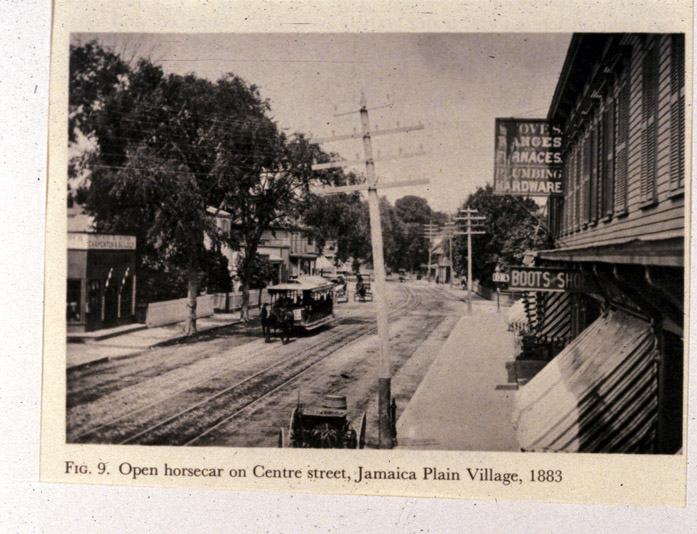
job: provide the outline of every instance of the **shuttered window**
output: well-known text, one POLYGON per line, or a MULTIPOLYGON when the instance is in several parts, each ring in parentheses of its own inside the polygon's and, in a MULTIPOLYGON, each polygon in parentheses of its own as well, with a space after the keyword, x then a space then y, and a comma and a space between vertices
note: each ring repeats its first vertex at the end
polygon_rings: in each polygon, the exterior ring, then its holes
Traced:
POLYGON ((670 107, 670 182, 671 190, 678 190, 684 188, 685 162, 685 75, 684 49, 685 43, 684 34, 671 35, 671 47, 670 84, 671 88, 670 107))
POLYGON ((590 200, 589 212, 590 222, 596 222, 598 218, 599 198, 598 175, 598 154, 599 150, 598 135, 598 122, 595 118, 591 126, 590 139, 590 190, 589 194, 590 200))
POLYGON ((573 232, 576 224, 576 150, 574 146, 569 153, 569 232, 573 232))
POLYGON ((613 212, 614 202, 614 150, 615 128, 615 100, 610 97, 603 113, 603 144, 604 148, 603 152, 602 201, 601 215, 605 216, 611 216, 613 212))
POLYGON ((579 140, 574 148, 574 229, 580 229, 581 213, 581 168, 581 157, 580 144, 582 141, 580 137, 579 140))
POLYGON ((571 207, 570 192, 571 191, 570 184, 570 162, 571 160, 569 152, 567 151, 564 158, 563 177, 563 190, 565 195, 563 207, 563 224, 562 231, 564 234, 568 232, 570 228, 570 211, 571 207))
POLYGON ((656 200, 656 170, 657 148, 657 120, 658 98, 658 61, 657 40, 650 37, 647 42, 643 63, 642 74, 642 122, 641 145, 641 178, 640 199, 642 203, 648 203, 656 200))
POLYGON ((627 185, 628 163, 629 115, 630 89, 628 79, 628 69, 625 69, 624 75, 621 78, 617 95, 615 125, 616 135, 615 133, 614 190, 614 212, 618 215, 625 213, 627 209, 627 185))
POLYGON ((581 172, 581 178, 582 198, 581 221, 584 225, 590 223, 591 201, 591 139, 590 126, 583 137, 583 142, 581 152, 582 161, 581 172))

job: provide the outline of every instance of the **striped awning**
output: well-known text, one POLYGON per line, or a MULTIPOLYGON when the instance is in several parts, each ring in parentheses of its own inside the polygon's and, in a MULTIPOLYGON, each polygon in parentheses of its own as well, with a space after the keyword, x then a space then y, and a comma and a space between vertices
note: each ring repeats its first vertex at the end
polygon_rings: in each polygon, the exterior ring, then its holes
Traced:
POLYGON ((517 393, 513 419, 521 449, 529 451, 582 452, 618 452, 633 453, 652 452, 657 414, 657 380, 656 339, 648 323, 621 311, 609 311, 587 328, 517 393))
POLYGON ((523 297, 524 306, 530 328, 530 333, 539 339, 550 342, 565 341, 570 341, 571 333, 571 294, 566 292, 526 292, 523 297))
POLYGON ((543 317, 538 327, 538 337, 548 341, 570 340, 571 334, 571 294, 566 292, 557 292, 553 293, 544 293, 545 297, 543 315, 543 317))

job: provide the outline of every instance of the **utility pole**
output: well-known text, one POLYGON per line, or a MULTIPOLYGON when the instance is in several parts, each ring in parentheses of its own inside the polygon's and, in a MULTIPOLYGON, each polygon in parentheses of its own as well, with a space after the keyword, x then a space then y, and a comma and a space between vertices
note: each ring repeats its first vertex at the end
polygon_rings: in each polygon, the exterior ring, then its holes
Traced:
POLYGON ((449 240, 449 252, 450 274, 450 287, 453 287, 454 269, 453 259, 452 252, 452 240, 454 235, 455 229, 455 223, 456 222, 452 221, 445 224, 445 230, 449 240))
POLYGON ((431 218, 429 224, 425 225, 424 231, 424 235, 428 241, 428 268, 427 279, 430 283, 431 279, 431 271, 433 240, 436 235, 438 231, 438 226, 433 224, 431 218))
MULTIPOLYGON (((382 231, 379 207, 378 187, 397 187, 429 183, 429 180, 416 180, 379 184, 375 172, 371 137, 377 135, 382 135, 423 129, 422 125, 371 131, 365 95, 361 94, 360 108, 359 110, 362 129, 361 134, 350 134, 313 140, 309 142, 320 143, 363 137, 364 159, 359 163, 365 163, 366 171, 366 183, 357 185, 312 189, 315 194, 327 194, 367 190, 369 209, 373 263, 376 289, 374 293, 376 305, 378 334, 380 342, 380 359, 378 375, 378 417, 379 447, 386 449, 392 448, 396 442, 393 427, 396 421, 392 421, 391 408, 391 365, 386 294, 382 231)), ((312 170, 350 166, 357 162, 340 161, 313 165, 312 170)), ((402 154, 381 159, 388 160, 423 155, 422 153, 402 154)))
POLYGON ((484 231, 475 229, 472 228, 472 222, 486 220, 486 217, 476 215, 478 214, 477 210, 473 209, 461 209, 459 213, 465 216, 456 217, 455 220, 466 222, 466 228, 464 232, 458 232, 457 235, 467 235, 468 259, 468 271, 467 275, 468 297, 468 314, 472 315, 472 245, 471 236, 485 233, 484 231))

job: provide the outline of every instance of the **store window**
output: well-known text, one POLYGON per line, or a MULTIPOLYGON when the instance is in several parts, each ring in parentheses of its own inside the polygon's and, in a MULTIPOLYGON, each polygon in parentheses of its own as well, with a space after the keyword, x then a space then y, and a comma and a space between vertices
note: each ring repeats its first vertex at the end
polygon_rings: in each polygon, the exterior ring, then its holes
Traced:
POLYGON ((81 322, 82 319, 81 314, 81 280, 77 279, 68 279, 67 290, 67 301, 66 320, 70 323, 81 322))

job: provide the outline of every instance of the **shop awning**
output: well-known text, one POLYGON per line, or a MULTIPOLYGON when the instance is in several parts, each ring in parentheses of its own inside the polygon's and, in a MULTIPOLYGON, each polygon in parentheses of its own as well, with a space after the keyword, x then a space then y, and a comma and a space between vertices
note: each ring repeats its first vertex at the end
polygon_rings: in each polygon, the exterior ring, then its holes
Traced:
POLYGON ((648 323, 621 311, 609 311, 588 327, 527 384, 517 394, 513 420, 521 449, 529 451, 582 452, 621 452, 632 453, 651 452, 655 431, 657 411, 657 382, 656 339, 648 323))
POLYGON ((526 292, 522 300, 529 326, 530 333, 539 339, 550 342, 569 341, 571 332, 571 294, 566 292, 526 292))

